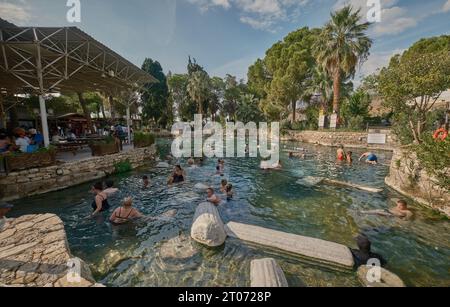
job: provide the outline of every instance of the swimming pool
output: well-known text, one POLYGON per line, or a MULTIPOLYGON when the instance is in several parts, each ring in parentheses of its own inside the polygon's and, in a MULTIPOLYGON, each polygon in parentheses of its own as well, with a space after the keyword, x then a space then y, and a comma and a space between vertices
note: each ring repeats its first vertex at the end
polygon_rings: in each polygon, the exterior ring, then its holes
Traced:
MULTIPOLYGON (((86 218, 91 212, 92 196, 89 192, 91 183, 61 191, 17 201, 12 216, 39 213, 56 213, 64 222, 72 253, 89 264, 97 280, 109 286, 250 286, 250 260, 268 256, 276 259, 284 271, 291 286, 360 286, 355 272, 337 272, 264 247, 253 246, 234 239, 228 239, 223 247, 210 249, 189 241, 190 226, 197 205, 205 199, 205 194, 196 192, 193 188, 196 183, 205 183, 218 187, 222 177, 214 176, 216 159, 207 159, 201 168, 186 168, 189 181, 183 185, 167 188, 166 181, 171 169, 154 169, 151 165, 113 178, 120 191, 110 202, 115 207, 124 196, 133 196, 137 208, 147 215, 157 216, 176 208, 177 213, 174 219, 163 218, 120 227, 112 227, 106 217, 94 219, 86 218), (149 175, 152 186, 146 190, 142 189, 142 175, 149 175)), ((323 185, 310 188, 299 185, 295 181, 306 176, 320 176, 377 187, 384 187, 384 179, 388 172, 387 165, 372 166, 356 163, 352 166, 335 163, 335 149, 295 143, 283 143, 283 148, 306 147, 313 155, 303 160, 289 159, 284 152, 281 157, 285 170, 274 172, 260 171, 258 159, 226 159, 225 176, 235 187, 235 199, 222 205, 219 210, 225 223, 231 220, 327 240, 355 247, 354 237, 363 231, 372 241, 374 251, 383 255, 388 261, 387 269, 399 275, 408 286, 450 286, 450 225, 447 219, 425 208, 413 205, 416 215, 415 220, 405 221, 361 214, 363 210, 385 209, 392 206, 391 199, 401 196, 385 188, 382 194, 372 194, 362 191, 323 185)), ((162 139, 159 143, 162 158, 169 151, 169 142, 162 139)), ((388 164, 392 154, 387 152, 378 152, 380 161, 388 164)), ((355 157, 363 151, 355 151, 355 157)))

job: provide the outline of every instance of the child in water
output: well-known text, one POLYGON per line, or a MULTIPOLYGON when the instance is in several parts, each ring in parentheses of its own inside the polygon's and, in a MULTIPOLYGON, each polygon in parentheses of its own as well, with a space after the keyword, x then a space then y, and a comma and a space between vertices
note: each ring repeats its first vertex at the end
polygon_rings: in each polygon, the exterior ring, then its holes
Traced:
POLYGON ((143 176, 143 188, 148 188, 148 187, 150 183, 148 176, 143 176))
POLYGON ((228 184, 228 181, 224 179, 221 181, 221 186, 220 190, 222 193, 226 193, 226 188, 228 184))
POLYGON ((352 164, 353 162, 353 156, 352 158, 353 153, 350 151, 346 153, 346 159, 349 164, 352 164))
POLYGON ((233 199, 234 193, 232 184, 227 184, 226 189, 227 202, 228 201, 229 201, 233 199))

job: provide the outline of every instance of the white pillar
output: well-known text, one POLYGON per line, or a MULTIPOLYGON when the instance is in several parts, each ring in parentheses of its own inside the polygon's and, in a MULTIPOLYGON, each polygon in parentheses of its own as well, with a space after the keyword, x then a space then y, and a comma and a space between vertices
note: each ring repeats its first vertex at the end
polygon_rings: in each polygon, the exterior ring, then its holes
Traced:
POLYGON ((130 117, 130 107, 131 106, 127 105, 126 112, 127 125, 128 137, 128 141, 131 146, 132 141, 131 143, 131 127, 130 120, 131 122, 130 117))
POLYGON ((40 111, 42 128, 42 132, 43 134, 45 147, 48 147, 50 144, 49 133, 47 117, 47 113, 45 100, 43 96, 44 95, 39 95, 40 111))

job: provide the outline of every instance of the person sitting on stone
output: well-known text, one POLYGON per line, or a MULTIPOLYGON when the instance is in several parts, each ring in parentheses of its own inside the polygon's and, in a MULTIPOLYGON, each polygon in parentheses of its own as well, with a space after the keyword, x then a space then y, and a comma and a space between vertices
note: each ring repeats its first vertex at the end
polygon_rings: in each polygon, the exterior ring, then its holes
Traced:
POLYGON ((129 222, 135 219, 143 217, 143 215, 137 209, 133 208, 133 201, 131 197, 128 197, 123 200, 121 207, 115 209, 110 218, 110 222, 113 224, 117 225, 121 225, 129 222))
POLYGON ((0 232, 5 228, 8 226, 9 220, 6 216, 13 208, 14 206, 10 204, 2 203, 0 203, 0 232))
POLYGON ((210 188, 208 188, 207 191, 207 201, 217 206, 219 205, 221 201, 219 197, 215 194, 214 189, 210 188))
POLYGON ((119 189, 115 188, 114 187, 114 181, 112 180, 108 180, 105 182, 106 188, 103 192, 107 195, 108 199, 109 198, 111 197, 119 191, 119 189))
POLYGON ((104 193, 103 188, 103 183, 99 182, 100 183, 96 183, 92 188, 92 192, 96 195, 95 196, 94 200, 91 206, 94 211, 91 216, 95 216, 100 213, 109 210, 110 206, 107 199, 108 198, 106 194, 104 193))
POLYGON ((371 243, 369 239, 365 235, 361 234, 356 239, 357 247, 358 245, 358 250, 352 249, 351 250, 355 263, 356 267, 357 267, 368 264, 369 260, 375 259, 379 261, 381 266, 385 266, 387 262, 386 261, 381 255, 372 252, 371 249, 371 243))
POLYGON ((390 213, 396 217, 401 218, 409 219, 413 217, 414 216, 413 212, 408 209, 408 205, 406 201, 404 200, 398 200, 396 203, 396 207, 389 210, 390 213))

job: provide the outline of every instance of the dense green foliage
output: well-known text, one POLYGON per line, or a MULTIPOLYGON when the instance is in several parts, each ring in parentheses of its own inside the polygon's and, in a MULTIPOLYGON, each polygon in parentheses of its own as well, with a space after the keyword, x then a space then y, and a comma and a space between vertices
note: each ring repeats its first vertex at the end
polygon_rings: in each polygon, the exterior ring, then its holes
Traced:
POLYGON ((131 162, 127 159, 127 160, 119 162, 114 164, 115 173, 117 174, 121 174, 124 173, 129 172, 133 169, 132 166, 131 162))
POLYGON ((155 137, 154 135, 150 133, 140 132, 134 132, 134 143, 137 144, 145 144, 149 146, 153 145, 155 142, 155 137))

